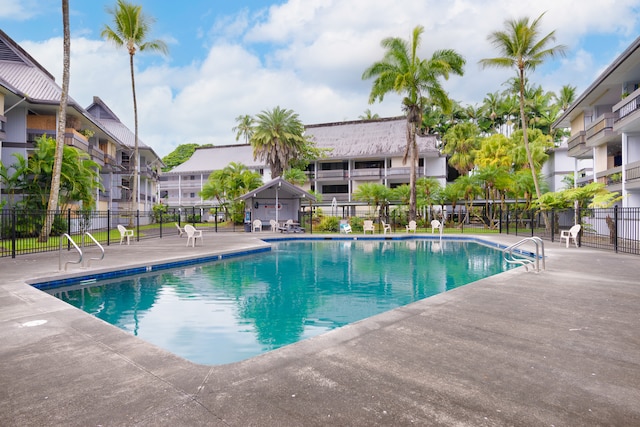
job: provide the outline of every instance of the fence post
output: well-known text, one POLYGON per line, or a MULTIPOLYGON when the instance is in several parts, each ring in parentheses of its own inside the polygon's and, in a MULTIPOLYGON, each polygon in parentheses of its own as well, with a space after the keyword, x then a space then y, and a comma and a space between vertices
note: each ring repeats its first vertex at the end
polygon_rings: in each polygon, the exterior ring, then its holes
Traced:
MULTIPOLYGON (((581 224, 582 226, 581 215, 581 209, 579 205, 576 210, 576 224, 581 224)), ((581 238, 583 230, 581 230, 585 227, 581 227, 581 229, 579 233, 578 234, 578 246, 581 247, 581 238)))
POLYGON ((139 241, 140 231, 140 224, 139 220, 140 216, 139 217, 140 212, 138 208, 136 211, 136 241, 139 241))
POLYGON ((552 209, 551 212, 551 240, 552 244, 554 242, 555 226, 555 209, 552 209))
POLYGON ((110 232, 111 228, 110 217, 110 211, 108 208, 107 213, 107 246, 111 245, 110 244, 110 232))
POLYGON ((618 253, 618 206, 614 206, 614 231, 613 229, 614 235, 614 249, 615 253, 618 253))
POLYGON ((12 210, 11 224, 12 222, 12 251, 11 249, 12 254, 12 258, 16 258, 17 233, 17 219, 16 210, 14 207, 12 210))
MULTIPOLYGON (((72 236, 71 231, 71 209, 69 208, 67 212, 67 233, 70 235, 68 236, 72 236)), ((69 252, 71 247, 71 243, 70 239, 67 239, 67 249, 69 252)), ((56 213, 54 211, 54 219, 56 213)))
POLYGON ((163 219, 164 213, 159 208, 159 213, 160 221, 159 219, 160 231, 160 238, 162 238, 163 224, 163 219))
POLYGON ((499 210, 498 208, 499 214, 499 234, 502 234, 502 221, 503 217, 502 206, 499 206, 499 210))

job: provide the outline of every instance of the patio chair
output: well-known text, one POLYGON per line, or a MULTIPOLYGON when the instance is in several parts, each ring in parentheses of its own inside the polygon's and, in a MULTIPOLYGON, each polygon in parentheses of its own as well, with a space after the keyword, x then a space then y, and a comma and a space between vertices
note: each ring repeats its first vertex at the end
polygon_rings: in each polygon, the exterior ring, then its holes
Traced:
POLYGON ((192 247, 195 247, 195 243, 197 238, 203 239, 202 232, 202 230, 198 230, 193 226, 189 224, 184 225, 184 229, 188 237, 186 246, 189 246, 189 242, 193 243, 192 244, 192 247))
POLYGON ((185 233, 185 232, 184 228, 181 227, 177 224, 179 223, 175 223, 176 226, 178 230, 179 236, 180 237, 182 237, 185 233))
POLYGON ((371 231, 373 235, 375 228, 372 220, 364 220, 363 223, 363 232, 365 235, 367 231, 371 231))
POLYGON ((573 226, 568 230, 562 230, 561 233, 560 238, 561 244, 563 239, 566 239, 566 248, 568 248, 570 243, 570 241, 572 238, 577 249, 578 248, 578 244, 577 239, 579 233, 581 229, 581 225, 580 224, 576 224, 573 226))
POLYGON ((341 223, 339 227, 339 228, 340 233, 349 234, 347 233, 352 233, 352 229, 349 223, 341 223))
POLYGON ((134 232, 135 231, 126 229, 123 225, 118 224, 117 227, 120 233, 121 238, 120 239, 120 245, 122 244, 124 239, 126 238, 127 245, 131 244, 130 243, 130 237, 134 237, 134 232))
POLYGON ((416 221, 411 220, 406 226, 406 229, 407 233, 411 232, 411 230, 415 234, 417 229, 417 225, 416 221))
POLYGON ((442 223, 439 221, 435 219, 431 221, 432 233, 433 234, 436 228, 437 230, 438 228, 439 232, 442 232, 442 223))
POLYGON ((253 225, 252 229, 255 233, 256 231, 261 232, 262 230, 262 221, 258 219, 257 219, 253 221, 253 225))
POLYGON ((274 219, 272 219, 268 222, 270 223, 271 231, 273 232, 278 230, 278 224, 276 220, 274 219))
POLYGON ((383 226, 383 230, 384 234, 387 234, 387 232, 391 233, 392 232, 391 227, 392 226, 388 223, 383 222, 385 221, 381 221, 381 222, 383 226))

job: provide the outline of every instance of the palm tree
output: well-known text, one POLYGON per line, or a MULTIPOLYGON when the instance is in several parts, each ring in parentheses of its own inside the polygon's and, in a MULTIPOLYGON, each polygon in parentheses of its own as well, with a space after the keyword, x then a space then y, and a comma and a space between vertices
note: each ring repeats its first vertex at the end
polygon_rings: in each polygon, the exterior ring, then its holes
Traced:
POLYGON ((300 156, 304 156, 310 143, 304 138, 304 125, 299 119, 297 114, 292 111, 276 106, 272 111, 264 110, 256 115, 257 123, 250 141, 253 148, 254 160, 258 158, 269 165, 272 179, 281 176, 283 172, 288 169, 290 162, 300 156))
POLYGON ((465 175, 475 167, 475 153, 479 146, 479 128, 474 124, 470 122, 456 124, 450 128, 443 137, 445 145, 442 149, 443 154, 449 155, 449 164, 458 171, 461 175, 465 175))
POLYGON ((525 93, 526 71, 533 70, 548 58, 552 58, 558 55, 564 55, 566 49, 565 45, 547 46, 555 40, 555 30, 540 39, 539 25, 544 13, 532 21, 527 17, 516 20, 506 20, 505 25, 505 30, 491 33, 488 37, 489 41, 499 50, 501 56, 493 58, 481 59, 480 64, 484 67, 515 68, 519 82, 519 101, 524 143, 536 191, 536 196, 540 197, 541 193, 533 160, 531 156, 527 134, 527 121, 525 113, 525 93))
POLYGON ((557 104, 562 111, 566 111, 569 106, 575 101, 576 95, 576 87, 569 85, 563 85, 560 90, 558 94, 554 95, 557 104))
POLYGON ((366 121, 371 120, 379 119, 379 115, 376 113, 372 113, 370 109, 366 109, 364 112, 364 114, 359 116, 359 119, 364 120, 366 121))
POLYGON ((362 79, 375 78, 369 98, 370 105, 377 100, 383 101, 384 96, 391 91, 405 96, 402 102, 402 107, 407 116, 407 143, 403 160, 404 164, 410 157, 410 189, 409 220, 416 220, 416 166, 418 158, 418 151, 416 141, 416 132, 422 124, 422 113, 428 102, 441 106, 446 111, 450 111, 451 101, 439 81, 440 76, 447 79, 451 73, 462 75, 465 61, 455 50, 441 50, 434 52, 430 60, 421 60, 417 55, 424 27, 416 26, 413 31, 411 41, 406 41, 400 38, 393 37, 382 39, 381 46, 386 50, 383 59, 374 63, 363 72, 362 79))
POLYGON ((45 220, 39 238, 39 242, 46 242, 50 235, 54 219, 52 211, 58 211, 58 200, 60 188, 62 166, 66 121, 66 112, 68 100, 68 96, 70 75, 70 41, 69 18, 69 11, 68 0, 62 0, 63 32, 63 79, 61 97, 58 112, 58 118, 56 140, 56 144, 50 191, 47 209, 50 213, 45 214, 45 220))
POLYGON ((252 116, 248 115, 241 115, 235 118, 237 125, 231 129, 236 133, 235 141, 239 141, 240 137, 244 137, 245 143, 248 144, 253 134, 254 120, 252 116))
POLYGON ((124 0, 117 0, 117 5, 115 9, 108 8, 107 12, 112 15, 114 26, 105 25, 100 36, 112 42, 118 47, 126 47, 130 56, 130 68, 134 115, 134 133, 135 137, 133 159, 133 168, 134 172, 132 190, 132 207, 138 208, 138 164, 139 152, 138 116, 134 72, 134 56, 137 51, 156 51, 166 55, 168 51, 167 45, 162 40, 146 40, 154 21, 152 17, 143 14, 141 6, 130 3, 124 0))

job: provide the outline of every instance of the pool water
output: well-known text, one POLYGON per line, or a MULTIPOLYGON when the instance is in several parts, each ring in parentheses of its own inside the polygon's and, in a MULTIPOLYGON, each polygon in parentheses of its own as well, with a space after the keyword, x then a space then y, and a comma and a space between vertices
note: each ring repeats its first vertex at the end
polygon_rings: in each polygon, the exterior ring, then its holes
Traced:
POLYGON ((48 290, 51 294, 91 314, 143 339, 196 363, 221 364, 242 360, 463 285, 508 269, 500 251, 474 242, 465 242, 412 239, 408 240, 367 240, 289 241, 274 243, 272 251, 173 270, 48 290))

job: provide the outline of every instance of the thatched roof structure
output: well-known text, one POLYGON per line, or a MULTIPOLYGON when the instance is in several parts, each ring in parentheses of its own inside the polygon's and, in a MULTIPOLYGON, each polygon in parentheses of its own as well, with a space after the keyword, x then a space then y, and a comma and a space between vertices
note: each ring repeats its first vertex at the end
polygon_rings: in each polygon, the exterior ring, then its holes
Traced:
MULTIPOLYGON (((360 158, 367 158, 385 156, 403 156, 406 145, 406 117, 395 117, 385 119, 352 121, 313 125, 306 126, 305 135, 315 142, 316 146, 320 148, 330 148, 329 158, 339 159, 360 158)), ((439 157, 439 151, 436 146, 437 138, 432 135, 416 137, 420 155, 428 157, 439 157)))

